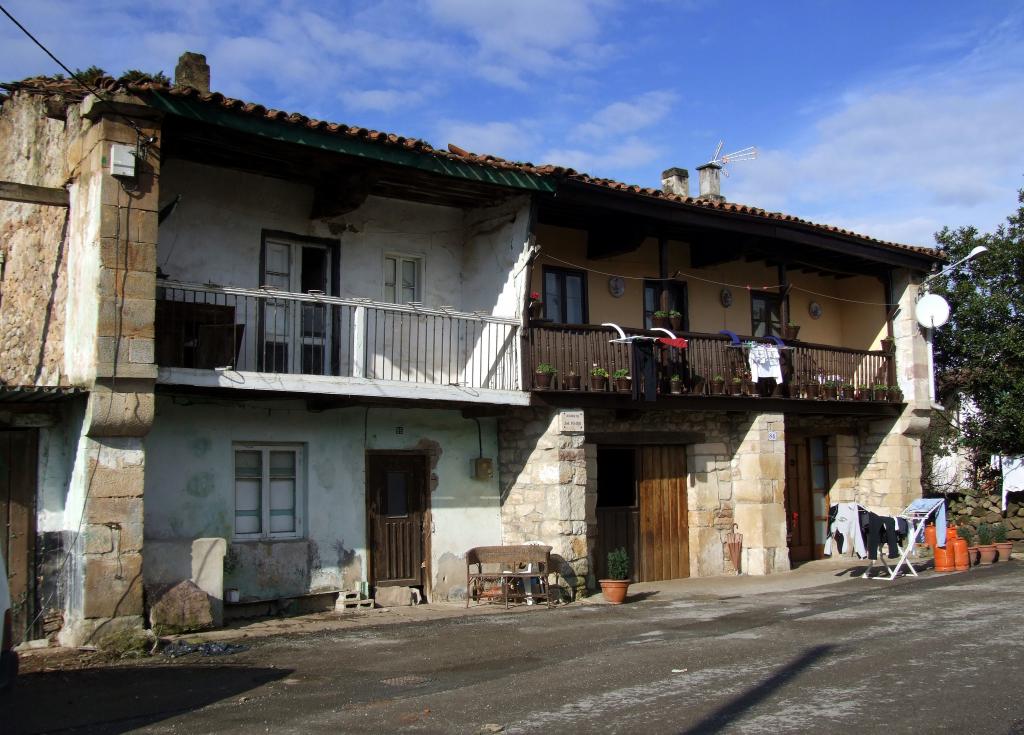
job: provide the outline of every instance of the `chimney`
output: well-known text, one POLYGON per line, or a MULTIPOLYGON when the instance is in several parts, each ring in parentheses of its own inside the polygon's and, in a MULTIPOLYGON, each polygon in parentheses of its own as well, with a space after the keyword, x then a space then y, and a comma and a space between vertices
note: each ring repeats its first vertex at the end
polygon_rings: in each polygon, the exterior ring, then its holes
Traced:
POLYGON ((674 167, 663 171, 661 176, 662 182, 662 189, 665 194, 689 197, 689 174, 687 169, 674 167))
POLYGON ((203 93, 210 93, 210 67, 207 63, 205 55, 186 51, 181 56, 175 69, 175 75, 174 82, 175 86, 185 86, 194 88, 203 93))
POLYGON ((697 167, 699 174, 699 198, 721 203, 726 201, 720 190, 720 172, 722 168, 720 164, 713 162, 709 162, 697 167))

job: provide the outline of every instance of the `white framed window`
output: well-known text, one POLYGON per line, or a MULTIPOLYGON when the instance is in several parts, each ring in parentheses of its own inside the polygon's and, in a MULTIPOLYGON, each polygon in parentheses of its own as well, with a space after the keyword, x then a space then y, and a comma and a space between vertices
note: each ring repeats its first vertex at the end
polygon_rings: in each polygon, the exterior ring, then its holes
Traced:
POLYGON ((284 445, 236 443, 234 447, 234 539, 239 540, 253 540, 283 538, 298 538, 303 535, 304 519, 303 448, 298 445, 284 445))
POLYGON ((423 262, 421 257, 400 254, 390 253, 384 255, 383 301, 390 303, 400 303, 420 302, 422 298, 423 262))

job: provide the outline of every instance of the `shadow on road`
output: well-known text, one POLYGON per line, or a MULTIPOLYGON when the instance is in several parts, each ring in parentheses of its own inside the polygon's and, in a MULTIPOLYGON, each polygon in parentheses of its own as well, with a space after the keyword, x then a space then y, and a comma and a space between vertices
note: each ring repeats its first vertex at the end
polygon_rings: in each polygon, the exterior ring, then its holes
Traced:
POLYGON ((681 731, 680 735, 699 735, 705 733, 716 733, 722 731, 725 727, 787 684, 804 670, 838 647, 831 645, 823 645, 813 647, 775 673, 762 683, 738 696, 686 730, 681 731))
POLYGON ((6 735, 19 735, 31 733, 57 733, 86 730, 90 733, 117 734, 206 706, 288 676, 292 670, 234 666, 177 666, 171 665, 88 669, 34 673, 19 677, 14 690, 0 698, 0 730, 6 735))

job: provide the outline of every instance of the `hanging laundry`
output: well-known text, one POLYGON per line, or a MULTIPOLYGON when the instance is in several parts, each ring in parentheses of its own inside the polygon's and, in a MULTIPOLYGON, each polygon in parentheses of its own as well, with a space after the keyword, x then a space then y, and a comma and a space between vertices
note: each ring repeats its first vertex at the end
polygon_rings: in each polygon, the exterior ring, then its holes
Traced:
POLYGON ((828 536, 825 542, 823 554, 832 555, 833 538, 837 533, 841 534, 842 540, 838 550, 842 553, 847 553, 852 549, 860 558, 864 558, 867 554, 859 520, 859 507, 857 503, 847 502, 833 505, 831 509, 834 513, 830 512, 830 521, 828 536))
POLYGON ((761 378, 774 378, 778 383, 782 382, 781 362, 778 348, 771 345, 755 344, 749 348, 748 359, 752 379, 757 380, 761 378))
POLYGON ((658 342, 663 345, 683 349, 687 348, 689 342, 684 338, 671 338, 664 337, 658 338, 658 342))

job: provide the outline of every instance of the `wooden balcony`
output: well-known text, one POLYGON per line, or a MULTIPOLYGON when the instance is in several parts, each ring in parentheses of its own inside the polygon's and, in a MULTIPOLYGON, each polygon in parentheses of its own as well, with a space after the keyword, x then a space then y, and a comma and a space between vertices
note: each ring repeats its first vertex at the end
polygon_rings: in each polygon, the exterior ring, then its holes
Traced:
MULTIPOLYGON (((794 341, 786 342, 780 350, 783 382, 777 386, 774 380, 749 381, 748 352, 752 337, 740 336, 738 345, 727 334, 677 333, 689 341, 686 349, 663 346, 656 347, 658 407, 699 405, 706 408, 739 407, 738 400, 785 401, 785 410, 891 414, 903 400, 897 392, 871 390, 877 385, 896 385, 892 354, 882 351, 868 351, 794 341), (671 381, 673 376, 680 377, 674 393, 671 381), (715 376, 724 379, 716 385, 715 376)), ((619 335, 609 327, 593 325, 572 325, 532 322, 528 334, 529 354, 527 383, 536 396, 546 396, 555 403, 571 396, 584 405, 596 405, 593 399, 602 399, 607 406, 638 407, 625 386, 618 390, 612 379, 604 389, 592 383, 591 370, 596 366, 608 371, 631 370, 631 345, 612 341, 619 335), (537 367, 546 362, 556 370, 549 388, 540 385, 537 367), (573 375, 578 376, 579 387, 574 387, 573 375)), ((626 335, 668 336, 661 332, 625 328, 626 335)))
MULTIPOLYGON (((156 359, 160 369, 175 369, 178 375, 205 373, 261 375, 266 377, 249 385, 301 385, 299 380, 284 381, 280 376, 302 376, 310 387, 331 391, 338 386, 349 386, 335 392, 349 392, 367 384, 404 386, 404 394, 445 399, 448 392, 481 399, 501 393, 523 399, 520 382, 519 321, 485 315, 311 294, 159 281, 156 314, 156 359), (420 391, 408 394, 409 387, 420 391)), ((376 388, 366 395, 382 395, 376 388)))

